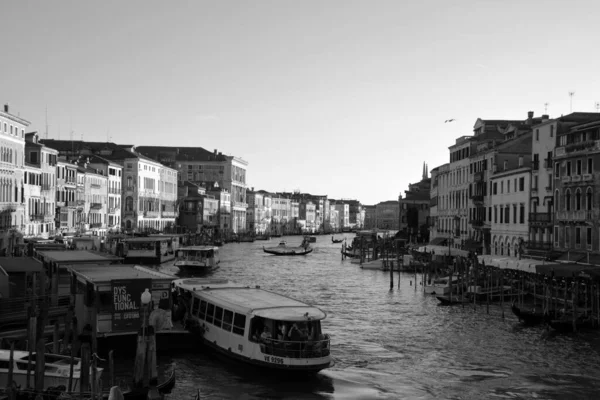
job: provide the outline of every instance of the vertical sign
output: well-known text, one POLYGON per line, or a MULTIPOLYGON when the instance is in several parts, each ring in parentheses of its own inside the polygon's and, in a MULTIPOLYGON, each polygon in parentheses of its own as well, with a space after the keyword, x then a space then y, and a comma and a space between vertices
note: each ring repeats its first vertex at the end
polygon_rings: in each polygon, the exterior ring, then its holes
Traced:
POLYGON ((135 279, 133 280, 112 280, 111 284, 112 304, 113 308, 112 329, 113 332, 136 331, 140 328, 142 323, 141 306, 141 294, 147 289, 152 290, 152 279, 135 279))

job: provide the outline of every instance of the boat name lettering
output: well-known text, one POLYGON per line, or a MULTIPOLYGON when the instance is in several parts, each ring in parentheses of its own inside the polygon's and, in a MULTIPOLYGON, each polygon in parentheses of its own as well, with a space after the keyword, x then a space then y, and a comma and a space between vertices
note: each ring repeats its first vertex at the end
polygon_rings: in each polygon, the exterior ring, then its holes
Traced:
POLYGON ((131 299, 131 294, 127 293, 127 289, 126 286, 115 286, 113 289, 113 298, 114 310, 119 311, 136 310, 139 308, 136 304, 136 302, 131 299))
POLYGON ((270 356, 264 356, 265 360, 265 361, 277 364, 284 364, 284 360, 281 358, 270 356))

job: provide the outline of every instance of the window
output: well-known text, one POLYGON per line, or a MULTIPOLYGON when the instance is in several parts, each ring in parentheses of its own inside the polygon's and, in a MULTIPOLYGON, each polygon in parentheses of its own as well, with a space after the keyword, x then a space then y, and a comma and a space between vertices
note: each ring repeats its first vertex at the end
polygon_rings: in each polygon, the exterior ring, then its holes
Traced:
POLYGON ((232 327, 233 319, 233 312, 225 309, 224 311, 222 327, 225 331, 231 331, 232 327))
MULTIPOLYGON (((525 179, 524 177, 520 177, 519 180, 519 191, 524 191, 525 189, 525 179)), ((538 186, 538 177, 539 176, 535 175, 535 182, 534 180, 535 186, 533 187, 537 188, 538 186)))
POLYGON ((554 174, 556 178, 559 178, 560 176, 560 164, 561 163, 557 162, 555 164, 555 172, 554 174))
POLYGON ((576 195, 575 202, 575 210, 581 210, 581 191, 582 190, 578 189, 576 191, 575 197, 576 195))
POLYGON ((586 243, 588 247, 588 249, 591 249, 592 243, 592 229, 591 227, 587 227, 586 230, 586 243))
POLYGON ((494 223, 497 223, 498 221, 498 211, 497 207, 494 207, 494 223))
POLYGON ((588 174, 592 174, 593 172, 593 160, 592 158, 588 158, 587 161, 587 172, 588 174))
POLYGON ((559 230, 557 226, 555 226, 554 229, 554 246, 557 247, 558 247, 558 244, 559 230))
POLYGON ((550 127, 550 137, 553 137, 554 133, 554 127, 552 124, 550 127))
POLYGON ((592 188, 588 187, 586 191, 586 210, 590 211, 591 209, 592 211, 592 201, 593 199, 592 188))
POLYGON ((191 312, 192 314, 197 316, 200 304, 200 299, 196 297, 194 297, 193 300, 192 308, 191 312))
POLYGON ((522 225, 523 224, 525 223, 525 208, 524 204, 521 204, 520 207, 520 214, 519 221, 522 225))
POLYGON ((496 195, 497 193, 497 182, 493 182, 493 195, 496 195))
POLYGON ((536 137, 536 141, 539 141, 539 129, 536 129, 536 133, 535 131, 536 137))
POLYGON ((242 314, 235 313, 234 320, 233 329, 233 333, 243 336, 244 336, 245 325, 246 321, 246 316, 242 314))
POLYGON ((204 300, 202 300, 200 306, 198 316, 201 320, 205 320, 206 318, 206 314, 207 302, 204 300))
POLYGON ((571 161, 568 161, 566 165, 567 169, 566 167, 566 176, 571 176, 571 161))
POLYGON ((575 230, 575 244, 578 249, 581 245, 581 229, 580 227, 576 227, 575 230))
POLYGON ((214 317, 215 307, 213 304, 209 303, 208 304, 206 316, 206 321, 212 324, 213 322, 214 317))
POLYGON ((581 175, 582 171, 582 160, 577 160, 576 163, 576 175, 581 175))
POLYGON ((570 211, 571 209, 571 193, 569 189, 567 189, 565 196, 565 209, 566 211, 570 211))
POLYGON ((517 222, 517 205, 513 205, 513 223, 516 224, 517 222))
POLYGON ((218 327, 221 327, 222 322, 223 310, 222 308, 217 306, 218 307, 215 307, 214 321, 214 325, 218 327))
POLYGON ((570 227, 566 226, 564 231, 565 233, 565 247, 570 247, 570 227))

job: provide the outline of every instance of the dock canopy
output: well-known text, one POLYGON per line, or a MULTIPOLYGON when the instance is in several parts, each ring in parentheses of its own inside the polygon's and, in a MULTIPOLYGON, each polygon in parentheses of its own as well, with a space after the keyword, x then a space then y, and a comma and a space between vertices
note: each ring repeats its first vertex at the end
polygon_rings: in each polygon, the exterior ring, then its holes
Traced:
POLYGON ((430 241, 431 242, 427 245, 430 246, 447 246, 447 238, 439 237, 437 237, 430 241))
POLYGON ((44 269, 42 263, 35 259, 30 257, 0 257, 0 266, 4 271, 8 273, 29 272, 40 272, 44 269))
POLYGON ((60 264, 96 263, 109 263, 121 261, 123 259, 109 254, 86 250, 70 250, 68 251, 39 251, 38 254, 43 260, 60 264))

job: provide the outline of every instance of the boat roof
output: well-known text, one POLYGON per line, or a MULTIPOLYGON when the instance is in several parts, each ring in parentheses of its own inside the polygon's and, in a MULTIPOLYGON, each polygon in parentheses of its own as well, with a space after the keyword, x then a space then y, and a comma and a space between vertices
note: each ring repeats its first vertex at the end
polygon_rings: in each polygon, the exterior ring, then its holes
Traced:
POLYGON ((172 240, 173 236, 149 236, 147 237, 140 237, 125 239, 121 240, 124 242, 157 242, 161 241, 172 240))
POLYGON ((193 278, 189 279, 181 279, 174 281, 174 285, 186 290, 197 293, 206 299, 218 305, 231 307, 249 314, 275 320, 292 321, 321 320, 326 318, 326 313, 317 307, 305 303, 287 296, 263 289, 258 286, 252 287, 230 282, 224 279, 212 279, 193 278))
POLYGON ((47 250, 49 251, 38 251, 37 253, 44 258, 49 261, 60 263, 75 263, 79 262, 108 261, 118 261, 123 259, 106 253, 102 253, 86 250, 71 250, 53 251, 47 250))
POLYGON ((191 246, 181 247, 177 250, 182 251, 201 251, 214 250, 218 250, 218 247, 216 246, 211 246, 203 245, 205 246, 200 245, 198 246, 191 246))
POLYGON ((173 276, 140 266, 136 266, 117 264, 118 265, 95 264, 91 264, 87 265, 73 265, 70 268, 75 274, 85 279, 86 281, 98 283, 105 282, 110 282, 111 280, 134 279, 173 280, 173 276))

